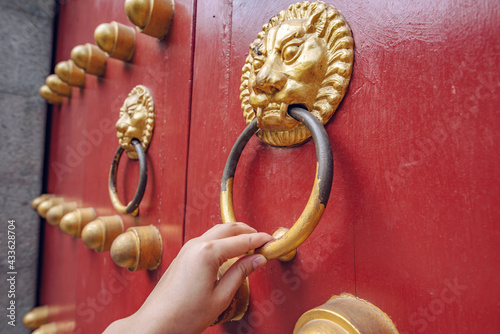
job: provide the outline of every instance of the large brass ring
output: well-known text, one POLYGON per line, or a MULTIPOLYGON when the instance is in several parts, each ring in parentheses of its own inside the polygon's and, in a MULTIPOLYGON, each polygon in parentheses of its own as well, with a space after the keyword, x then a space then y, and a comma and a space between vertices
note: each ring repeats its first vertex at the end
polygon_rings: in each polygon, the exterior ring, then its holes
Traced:
MULTIPOLYGON (((305 109, 298 107, 290 107, 288 113, 296 120, 303 123, 311 133, 315 144, 317 163, 314 185, 305 209, 292 227, 280 237, 254 251, 263 255, 268 259, 282 258, 287 259, 286 255, 295 251, 308 237, 319 223, 329 198, 333 177, 333 158, 329 139, 324 127, 318 119, 305 109)), ((253 120, 241 134, 234 145, 227 160, 222 179, 220 200, 221 208, 222 223, 236 222, 233 204, 233 180, 239 158, 246 144, 258 129, 256 120, 253 120)))
POLYGON ((138 186, 134 198, 126 206, 122 204, 118 196, 116 182, 118 166, 121 156, 124 150, 120 145, 116 152, 111 167, 109 177, 109 193, 112 204, 119 214, 130 214, 133 216, 137 216, 138 212, 138 207, 143 197, 147 182, 147 164, 144 150, 140 141, 134 138, 131 142, 137 154, 140 165, 140 174, 138 186))

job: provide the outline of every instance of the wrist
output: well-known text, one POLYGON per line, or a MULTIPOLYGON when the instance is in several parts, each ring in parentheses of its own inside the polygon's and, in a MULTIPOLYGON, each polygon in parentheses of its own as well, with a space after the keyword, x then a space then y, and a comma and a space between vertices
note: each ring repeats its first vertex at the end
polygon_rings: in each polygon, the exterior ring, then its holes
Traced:
POLYGON ((130 324, 133 322, 128 319, 131 317, 126 317, 128 318, 119 319, 110 324, 103 333, 104 334, 115 334, 122 333, 128 329, 130 329, 130 324))
MULTIPOLYGON (((126 318, 119 319, 115 321, 110 325, 106 329, 102 334, 117 334, 133 332, 133 333, 156 334, 162 333, 159 328, 154 327, 159 323, 156 321, 147 319, 142 315, 137 312, 126 318)), ((165 333, 165 331, 162 332, 165 333)))
POLYGON ((148 334, 200 334, 205 328, 196 321, 192 319, 188 319, 176 312, 178 310, 170 311, 165 308, 158 312, 159 308, 149 309, 143 307, 130 317, 133 324, 127 329, 134 328, 134 332, 148 334))

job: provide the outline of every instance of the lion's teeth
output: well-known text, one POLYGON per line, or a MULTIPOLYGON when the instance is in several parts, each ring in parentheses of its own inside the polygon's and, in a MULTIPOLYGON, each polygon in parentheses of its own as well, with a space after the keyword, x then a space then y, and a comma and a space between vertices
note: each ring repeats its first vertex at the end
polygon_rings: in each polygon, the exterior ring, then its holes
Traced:
POLYGON ((256 111, 256 114, 257 118, 261 118, 263 114, 263 109, 260 107, 258 107, 256 111))
POLYGON ((287 104, 283 103, 281 103, 280 110, 280 114, 282 118, 285 118, 287 114, 287 104))

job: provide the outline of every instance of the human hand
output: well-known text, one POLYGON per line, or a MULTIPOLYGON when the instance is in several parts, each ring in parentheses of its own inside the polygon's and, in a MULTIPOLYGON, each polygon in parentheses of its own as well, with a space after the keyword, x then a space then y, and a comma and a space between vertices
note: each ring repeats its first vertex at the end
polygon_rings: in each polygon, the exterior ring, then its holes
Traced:
POLYGON ((113 323, 103 334, 130 332, 138 332, 152 334, 200 333, 210 325, 228 306, 244 279, 256 269, 265 265, 267 261, 264 256, 257 254, 242 257, 217 281, 217 273, 220 266, 229 259, 242 255, 274 239, 266 233, 259 233, 254 229, 243 223, 228 223, 215 226, 202 235, 187 242, 162 277, 141 308, 132 316, 113 323))

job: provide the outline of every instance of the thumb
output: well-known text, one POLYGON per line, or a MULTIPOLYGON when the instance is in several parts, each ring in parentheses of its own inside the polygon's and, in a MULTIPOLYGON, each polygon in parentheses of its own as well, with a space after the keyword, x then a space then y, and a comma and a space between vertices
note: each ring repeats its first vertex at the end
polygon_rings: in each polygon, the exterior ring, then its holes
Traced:
POLYGON ((264 266, 267 262, 267 260, 262 254, 255 254, 243 257, 233 264, 221 278, 218 283, 217 286, 218 293, 222 300, 229 303, 244 280, 248 276, 257 269, 264 266))

